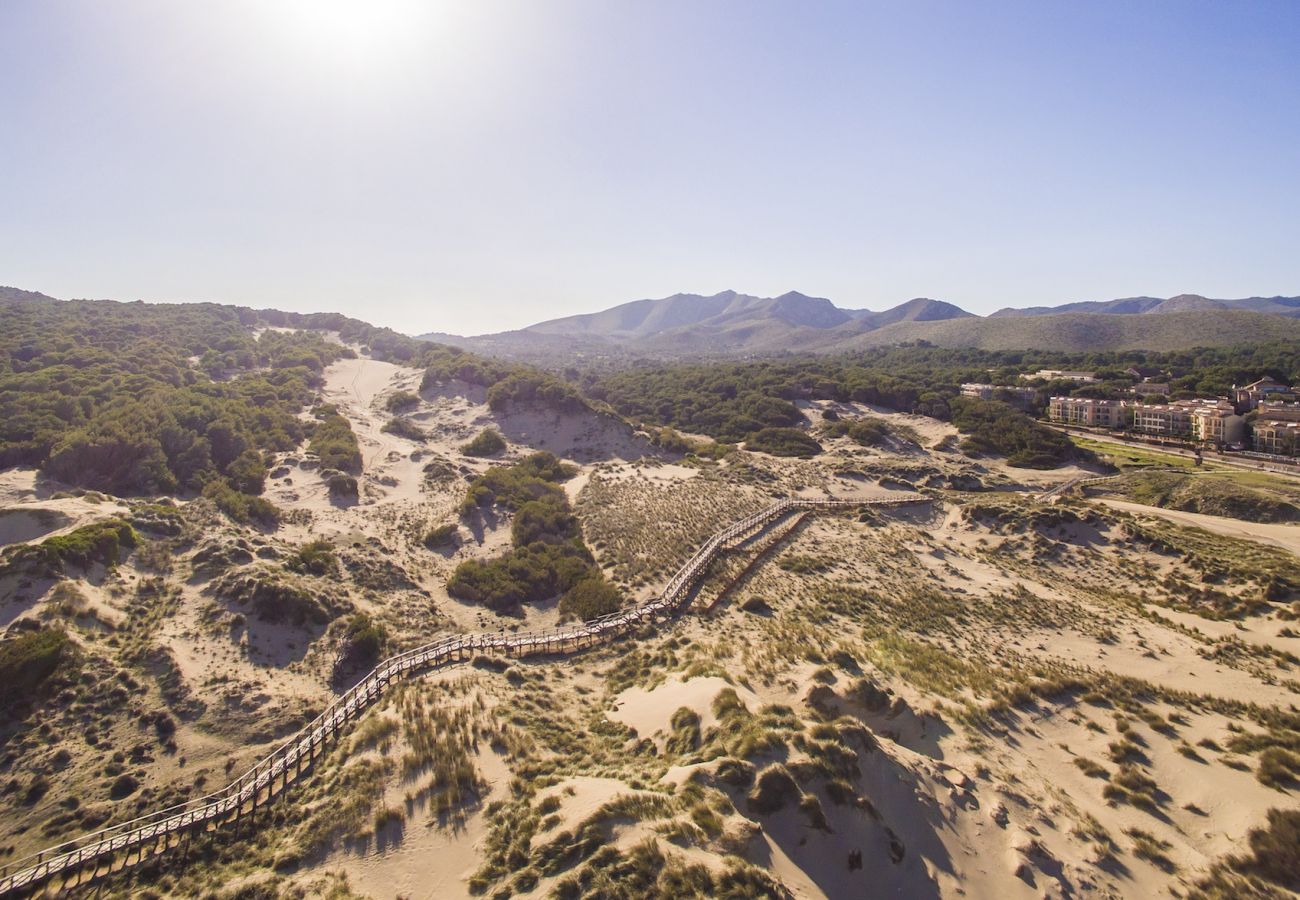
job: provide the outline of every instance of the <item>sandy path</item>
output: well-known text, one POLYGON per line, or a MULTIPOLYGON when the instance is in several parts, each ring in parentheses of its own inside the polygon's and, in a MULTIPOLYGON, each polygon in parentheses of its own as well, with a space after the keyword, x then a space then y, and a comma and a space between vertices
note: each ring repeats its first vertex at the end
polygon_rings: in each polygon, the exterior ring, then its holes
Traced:
POLYGON ((1300 525, 1283 524, 1252 523, 1236 519, 1149 506, 1126 501, 1098 498, 1098 502, 1126 512, 1162 517, 1179 525, 1196 527, 1229 537, 1245 539, 1280 547, 1300 556, 1300 525))

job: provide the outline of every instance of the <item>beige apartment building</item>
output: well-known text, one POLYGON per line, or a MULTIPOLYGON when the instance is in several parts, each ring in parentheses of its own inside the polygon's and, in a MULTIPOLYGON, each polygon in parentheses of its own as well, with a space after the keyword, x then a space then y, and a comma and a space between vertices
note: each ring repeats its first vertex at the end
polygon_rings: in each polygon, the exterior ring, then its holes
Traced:
POLYGON ((1232 404, 1225 400, 1180 400, 1167 404, 1135 405, 1133 412, 1133 430, 1140 433, 1187 438, 1201 443, 1221 445, 1242 442, 1245 437, 1245 423, 1232 404))
POLYGON ((1051 421, 1066 424, 1118 429, 1127 426, 1129 409, 1133 405, 1124 401, 1065 397, 1053 397, 1049 399, 1048 416, 1051 421))
POLYGON ((1300 403, 1289 403, 1273 400, 1259 402, 1257 407, 1259 416, 1253 427, 1255 451, 1288 456, 1296 455, 1300 441, 1300 403))
POLYGON ((1295 456, 1300 442, 1300 422, 1271 420, 1267 421, 1261 420, 1256 422, 1253 429, 1254 435, 1254 449, 1258 452, 1278 455, 1295 456))
POLYGON ((1246 433, 1244 417, 1237 415, 1232 404, 1225 401, 1220 401, 1212 406, 1208 404, 1192 409, 1191 434, 1193 440, 1200 443, 1219 447, 1244 444, 1246 433))
POLYGON ((1178 404, 1133 404, 1133 431, 1146 434, 1175 437, 1190 437, 1192 429, 1192 410, 1186 406, 1178 404))

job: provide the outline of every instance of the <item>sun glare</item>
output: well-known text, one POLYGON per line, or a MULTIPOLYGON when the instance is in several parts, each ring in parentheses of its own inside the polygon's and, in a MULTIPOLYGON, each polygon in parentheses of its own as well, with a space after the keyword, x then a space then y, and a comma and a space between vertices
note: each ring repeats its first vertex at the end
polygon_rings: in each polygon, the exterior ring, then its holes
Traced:
POLYGON ((272 0, 263 7, 274 16, 277 26, 299 51, 334 65, 374 67, 399 60, 428 46, 436 34, 438 4, 425 0, 272 0))

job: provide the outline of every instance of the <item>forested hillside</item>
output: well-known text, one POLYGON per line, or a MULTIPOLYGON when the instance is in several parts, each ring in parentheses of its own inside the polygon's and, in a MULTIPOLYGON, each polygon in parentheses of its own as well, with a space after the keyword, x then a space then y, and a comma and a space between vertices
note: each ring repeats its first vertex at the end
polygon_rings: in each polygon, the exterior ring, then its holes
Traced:
POLYGON ((58 301, 36 294, 13 292, 0 298, 0 467, 26 464, 68 484, 126 495, 231 490, 250 495, 260 494, 265 473, 262 452, 291 450, 308 438, 337 458, 338 468, 353 472, 361 464, 346 424, 322 409, 317 417, 302 418, 301 412, 314 404, 324 368, 335 360, 356 356, 347 344, 358 344, 376 358, 427 367, 426 384, 457 378, 487 387, 497 407, 521 400, 571 407, 583 402, 574 389, 548 375, 514 365, 490 363, 459 350, 422 342, 336 314, 300 314, 208 304, 167 305, 102 301, 58 301))

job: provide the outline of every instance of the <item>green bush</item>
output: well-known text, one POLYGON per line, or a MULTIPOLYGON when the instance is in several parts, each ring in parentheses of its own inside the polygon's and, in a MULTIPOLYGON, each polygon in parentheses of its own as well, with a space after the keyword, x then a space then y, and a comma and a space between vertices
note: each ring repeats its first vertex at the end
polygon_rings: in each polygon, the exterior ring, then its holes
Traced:
POLYGON ((75 658, 75 646, 61 627, 23 633, 0 642, 0 712, 36 697, 47 680, 62 668, 66 668, 75 658))
POLYGON ((339 499, 349 499, 356 500, 359 496, 359 486, 356 478, 345 474, 337 474, 330 477, 327 483, 328 490, 331 497, 339 499))
POLYGON ((304 545, 288 558, 285 565, 289 570, 301 574, 321 576, 336 574, 338 569, 338 559, 330 542, 323 540, 317 540, 304 545))
POLYGON ((332 406, 327 405, 317 408, 316 415, 318 421, 313 428, 308 449, 317 455, 323 468, 334 469, 353 474, 359 474, 362 467, 362 455, 349 421, 332 406))
POLYGON ((220 478, 207 483, 202 492, 203 496, 213 501, 215 505, 233 521, 243 524, 255 523, 272 529, 279 524, 281 516, 279 509, 265 498, 249 496, 233 489, 220 478))
POLYGON ((268 471, 261 453, 251 449, 245 451, 228 466, 227 473, 234 488, 242 493, 250 495, 260 495, 263 491, 268 471))
POLYGON ((369 670, 380 660, 388 643, 388 635, 383 625, 374 621, 367 613, 357 613, 351 617, 344 632, 337 670, 341 667, 353 670, 369 670))
POLYGON ((138 546, 138 536, 130 524, 120 519, 114 518, 83 526, 66 534, 49 538, 37 545, 26 544, 14 547, 5 556, 4 568, 47 577, 57 576, 70 566, 86 569, 96 562, 110 568, 122 561, 126 552, 138 546))
POLYGON ((430 549, 437 549, 452 546, 458 541, 459 528, 454 522, 432 527, 425 535, 423 541, 424 545, 430 549))
POLYGON ((563 503, 568 503, 564 492, 557 484, 572 477, 578 471, 574 467, 560 462, 552 453, 539 451, 511 466, 494 466, 473 480, 468 487, 462 511, 469 511, 476 507, 497 504, 511 510, 516 510, 525 503, 549 497, 563 503))
POLYGON ((806 433, 795 428, 781 427, 768 427, 760 430, 750 436, 745 443, 746 449, 778 456, 808 458, 821 453, 823 448, 816 440, 806 433))
POLYGON ((560 462, 552 453, 538 452, 509 467, 493 467, 471 482, 462 505, 462 515, 482 506, 496 504, 513 511, 512 536, 513 549, 494 559, 465 561, 455 569, 447 586, 452 597, 483 604, 499 612, 517 612, 521 604, 540 601, 571 592, 582 580, 593 579, 597 582, 583 587, 567 604, 561 599, 562 612, 572 609, 572 615, 581 615, 580 610, 602 608, 610 604, 609 594, 596 586, 604 579, 582 539, 580 526, 570 507, 566 493, 555 483, 573 476, 575 469, 560 462))
POLYGON ((1042 469, 1058 467, 1073 460, 1087 460, 1089 455, 1075 446, 1067 436, 1045 426, 1005 403, 958 397, 951 400, 952 422, 965 436, 962 445, 963 452, 1006 457, 1008 464, 1017 467, 1042 469))
POLYGON ((489 387, 487 397, 489 406, 493 411, 500 412, 515 406, 546 409, 556 412, 578 412, 586 408, 586 403, 575 388, 545 373, 531 370, 517 370, 489 387))
POLYGON ((561 598, 559 604, 559 612, 562 619, 574 619, 585 621, 615 612, 622 606, 622 599, 617 589, 604 578, 602 573, 593 567, 590 573, 580 579, 561 598))
POLYGON ((590 574, 592 562, 586 550, 571 543, 557 544, 536 543, 525 547, 516 547, 502 555, 488 560, 467 560, 456 567, 447 585, 448 594, 456 598, 485 605, 497 612, 516 613, 522 604, 542 601, 567 591, 590 574))
POLYGON ((420 397, 416 394, 402 390, 398 390, 389 396, 385 403, 386 409, 390 412, 397 413, 407 411, 419 405, 420 401, 420 397))
POLYGON ((394 434, 405 439, 421 443, 425 442, 429 438, 423 430, 408 418, 398 416, 391 419, 381 427, 381 432, 394 434))
POLYGON ((484 428, 470 441, 461 447, 461 452, 468 456, 483 457, 493 456, 502 452, 507 448, 506 442, 497 430, 490 428, 484 428))

